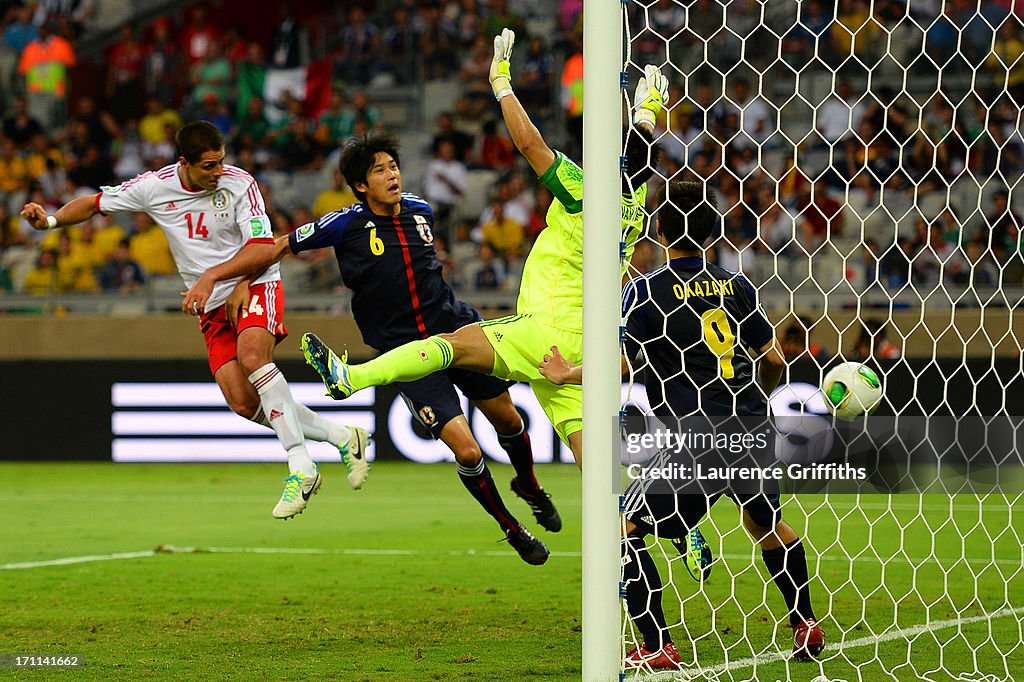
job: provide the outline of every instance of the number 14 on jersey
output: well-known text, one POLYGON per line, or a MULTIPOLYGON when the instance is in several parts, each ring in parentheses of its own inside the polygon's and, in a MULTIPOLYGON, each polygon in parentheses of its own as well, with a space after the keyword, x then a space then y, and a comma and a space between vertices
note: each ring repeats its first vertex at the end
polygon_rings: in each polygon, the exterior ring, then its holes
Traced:
POLYGON ((194 214, 190 213, 186 213, 186 219, 188 230, 188 239, 208 239, 208 231, 207 227, 204 223, 205 212, 199 212, 198 218, 194 218, 194 214))

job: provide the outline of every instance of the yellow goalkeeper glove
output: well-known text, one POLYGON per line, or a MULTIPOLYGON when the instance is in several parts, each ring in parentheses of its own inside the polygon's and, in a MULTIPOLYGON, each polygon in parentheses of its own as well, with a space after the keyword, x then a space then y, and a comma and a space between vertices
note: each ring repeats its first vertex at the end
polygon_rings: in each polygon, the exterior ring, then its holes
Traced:
POLYGON ((662 74, 657 66, 647 65, 644 70, 644 74, 637 86, 634 97, 633 124, 646 123, 653 127, 657 116, 669 100, 668 79, 662 74))
POLYGON ((499 101, 504 97, 512 93, 510 70, 510 59, 515 38, 515 33, 506 27, 501 33, 494 38, 494 53, 489 73, 489 79, 495 98, 499 101))

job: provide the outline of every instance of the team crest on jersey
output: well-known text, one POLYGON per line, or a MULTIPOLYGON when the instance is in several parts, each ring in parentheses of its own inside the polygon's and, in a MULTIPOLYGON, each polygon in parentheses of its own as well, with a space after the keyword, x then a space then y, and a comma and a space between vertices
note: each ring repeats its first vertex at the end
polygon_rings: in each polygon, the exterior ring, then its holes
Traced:
POLYGON ((223 189, 219 189, 214 192, 211 202, 215 210, 223 210, 228 206, 229 200, 229 194, 223 189))
POLYGON ((430 406, 424 406, 419 411, 419 415, 422 421, 425 425, 430 426, 436 423, 436 416, 433 410, 430 406))
POLYGON ((429 244, 433 242, 433 236, 429 224, 424 216, 420 215, 414 215, 414 222, 415 220, 417 230, 421 238, 425 243, 429 244))
POLYGON ((311 236, 315 231, 316 223, 308 223, 301 226, 296 230, 296 242, 300 242, 311 236))

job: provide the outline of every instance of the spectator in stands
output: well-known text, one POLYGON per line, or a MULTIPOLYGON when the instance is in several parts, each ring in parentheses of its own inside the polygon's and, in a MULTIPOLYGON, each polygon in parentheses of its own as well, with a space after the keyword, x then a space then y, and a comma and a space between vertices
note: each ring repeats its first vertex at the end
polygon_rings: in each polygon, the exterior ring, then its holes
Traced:
POLYGON ((191 18, 185 27, 182 36, 183 51, 187 58, 189 67, 194 66, 210 54, 211 50, 218 44, 222 33, 219 28, 210 24, 208 20, 207 8, 202 4, 196 4, 191 11, 191 18))
POLYGON ((518 259, 523 255, 525 235, 524 225, 506 215, 503 203, 499 200, 491 201, 490 210, 490 219, 482 225, 481 232, 482 243, 490 245, 498 256, 507 261, 518 259))
POLYGON ((127 23, 120 28, 118 39, 107 50, 107 71, 106 92, 107 102, 112 114, 119 123, 123 124, 130 118, 137 119, 141 116, 144 91, 143 78, 143 69, 145 57, 145 47, 138 41, 134 26, 127 23))
POLYGON ((839 0, 837 13, 831 32, 832 47, 837 64, 852 56, 856 57, 863 63, 867 63, 868 57, 874 54, 882 31, 872 14, 871 7, 866 0, 839 0))
POLYGON ((247 45, 245 58, 239 61, 235 66, 237 93, 236 109, 237 117, 241 118, 249 109, 250 100, 259 97, 262 101, 267 69, 263 48, 258 42, 251 42, 247 45))
POLYGON ((57 257, 57 269, 58 289, 67 292, 96 292, 99 288, 94 272, 94 268, 98 263, 93 260, 90 244, 72 240, 71 234, 66 230, 62 230, 58 240, 57 257))
POLYGON ((178 111, 166 108, 162 100, 154 94, 146 98, 145 106, 146 112, 139 122, 139 135, 143 144, 158 145, 166 139, 165 128, 170 126, 177 130, 183 123, 178 111))
POLYGON ((456 159, 465 163, 474 145, 474 139, 472 135, 456 127, 453 112, 442 112, 437 118, 437 132, 433 138, 430 151, 436 155, 442 142, 449 141, 454 145, 456 159))
POLYGON ((147 95, 154 96, 166 106, 171 106, 178 102, 178 95, 183 85, 183 74, 181 49, 171 41, 169 20, 165 17, 160 17, 152 23, 152 40, 147 46, 144 58, 144 84, 147 95))
POLYGON ((990 253, 983 244, 976 241, 971 241, 964 246, 965 256, 963 266, 954 273, 952 279, 954 283, 965 286, 982 287, 990 287, 999 285, 999 270, 991 260, 990 253))
POLYGON ((899 359, 902 354, 900 348, 886 338, 886 324, 880 320, 874 318, 870 318, 862 322, 861 332, 848 356, 849 360, 858 361, 899 359))
POLYGON ((166 236, 156 223, 145 213, 134 213, 132 217, 134 229, 133 233, 129 239, 129 256, 149 275, 168 276, 177 274, 176 268, 166 236))
POLYGON ((499 127, 499 123, 493 119, 489 119, 483 125, 480 143, 480 149, 476 165, 482 168, 503 171, 511 169, 515 162, 515 150, 513 144, 505 132, 503 124, 499 127))
POLYGON ((209 92, 203 97, 202 109, 199 113, 199 118, 210 122, 214 124, 225 138, 230 134, 234 127, 234 122, 229 112, 227 104, 219 99, 217 95, 213 92, 209 92))
POLYGON ((18 147, 23 147, 34 135, 44 132, 39 121, 28 115, 25 96, 19 95, 13 99, 13 111, 3 122, 3 135, 12 141, 18 147))
POLYGON ((991 52, 986 61, 987 68, 995 77, 997 87, 1001 88, 1004 83, 1017 102, 1024 102, 1024 36, 1020 18, 1011 15, 999 27, 997 37, 991 52))
POLYGON ((781 343, 785 359, 789 362, 803 358, 813 360, 820 366, 824 366, 830 361, 832 356, 826 348, 810 340, 810 330, 812 325, 809 319, 803 316, 798 316, 794 322, 788 326, 782 338, 781 343))
POLYGON ((346 110, 344 93, 336 89, 330 93, 327 106, 318 118, 315 137, 319 143, 328 149, 337 148, 350 135, 354 116, 352 112, 346 110))
POLYGON ((76 99, 74 114, 69 121, 68 130, 81 125, 84 136, 76 141, 80 148, 78 152, 83 153, 86 148, 91 145, 95 146, 104 158, 108 157, 113 140, 119 136, 120 130, 115 120, 107 110, 97 108, 95 100, 90 96, 83 96, 76 99))
POLYGON ((529 244, 533 244, 540 233, 546 226, 546 214, 553 200, 553 196, 550 190, 541 183, 538 184, 534 190, 534 204, 530 214, 527 226, 527 237, 529 244))
POLYGON ((398 85, 413 82, 415 73, 415 61, 417 54, 417 40, 416 31, 409 14, 409 8, 403 5, 398 5, 392 12, 390 23, 383 33, 381 54, 385 62, 381 67, 387 69, 394 77, 398 85))
POLYGON ((446 20, 452 23, 455 29, 458 44, 461 50, 468 50, 473 44, 475 39, 481 35, 486 35, 485 21, 482 16, 478 0, 448 0, 442 14, 446 20))
POLYGON ((0 138, 0 194, 0 199, 5 201, 9 210, 15 212, 16 206, 24 203, 27 195, 29 180, 28 168, 23 158, 18 152, 12 140, 8 138, 0 138))
POLYGON ((565 116, 566 128, 570 138, 570 144, 566 154, 573 158, 580 158, 582 150, 583 116, 583 68, 582 35, 574 36, 574 49, 564 64, 561 76, 561 102, 565 116))
MULTIPOLYGON (((282 69, 294 69, 309 63, 311 52, 308 33, 305 27, 296 18, 289 3, 282 3, 278 8, 279 21, 274 30, 271 43, 270 54, 270 64, 273 68, 282 69)), ((354 40, 359 31, 359 27, 351 23, 355 16, 354 12, 350 11, 350 24, 343 29, 341 36, 342 45, 347 40, 354 40)), ((356 53, 352 53, 354 60, 356 53)))
POLYGON ((465 164, 456 158, 455 143, 451 140, 445 139, 440 142, 434 158, 427 166, 423 182, 423 195, 434 207, 435 223, 435 230, 446 236, 451 228, 451 219, 455 206, 467 190, 467 170, 465 164))
POLYGON ((722 101, 723 115, 727 117, 731 114, 736 115, 743 134, 738 136, 731 140, 730 145, 741 149, 748 146, 761 145, 768 141, 776 131, 776 114, 770 110, 770 106, 764 98, 759 95, 752 95, 750 91, 750 83, 744 78, 739 78, 734 81, 730 100, 722 101))
POLYGON ((62 194, 67 180, 66 172, 62 164, 55 162, 53 158, 46 158, 45 163, 45 170, 36 179, 39 185, 39 189, 43 200, 35 202, 48 208, 57 208, 64 203, 62 194))
POLYGON ((118 248, 112 256, 110 260, 101 267, 99 274, 100 283, 104 291, 132 292, 141 288, 145 282, 145 277, 141 266, 130 257, 130 241, 126 239, 121 241, 118 248))
POLYGON ((60 149, 53 145, 45 133, 40 131, 31 138, 25 150, 24 157, 26 167, 29 177, 33 181, 38 181, 47 171, 49 161, 63 168, 64 156, 60 149))
POLYGON ((998 172, 1004 177, 1013 176, 1023 166, 1024 152, 1016 139, 1009 139, 1004 131, 1002 122, 989 115, 985 131, 975 142, 972 148, 973 159, 971 163, 972 169, 979 175, 986 177, 998 172))
POLYGON ((333 183, 331 187, 323 190, 316 196, 312 208, 312 218, 318 220, 328 213, 334 211, 339 211, 357 202, 354 193, 348 185, 340 170, 335 169, 333 173, 333 183))
POLYGON ((552 114, 552 93, 554 82, 554 66, 552 56, 541 36, 535 35, 530 38, 524 61, 516 78, 516 92, 525 109, 537 118, 543 120, 552 114))
POLYGON ((525 21, 521 16, 510 9, 508 0, 490 0, 489 5, 490 10, 486 18, 486 22, 484 26, 484 35, 493 36, 501 33, 502 29, 507 28, 513 31, 518 35, 526 39, 527 35, 525 21))
POLYGON ((27 107, 30 116, 40 121, 45 128, 50 129, 57 128, 63 125, 67 117, 66 97, 67 91, 67 69, 76 64, 75 52, 70 42, 63 37, 54 33, 52 25, 47 22, 39 26, 37 38, 27 44, 20 56, 18 71, 25 79, 27 107))
POLYGON ((992 244, 1002 244, 1015 251, 1018 247, 1016 237, 1024 223, 1024 218, 1018 213, 1009 208, 1010 194, 1005 190, 999 190, 992 195, 992 210, 985 215, 985 224, 988 229, 981 234, 982 241, 988 242, 990 233, 992 244))
POLYGON ((287 129, 275 139, 278 146, 278 154, 285 168, 292 171, 308 172, 317 170, 323 164, 323 150, 314 137, 310 121, 302 116, 293 116, 288 119, 287 129))
POLYGON ((266 117, 263 97, 257 95, 249 98, 245 113, 237 121, 231 138, 236 149, 253 149, 261 147, 267 144, 271 126, 266 117))
POLYGON ((238 27, 234 26, 228 26, 225 31, 221 43, 221 53, 229 62, 232 66, 233 70, 237 73, 237 65, 241 62, 246 59, 248 52, 248 43, 243 37, 238 27))
POLYGON ((865 109, 864 103, 853 96, 848 80, 843 80, 838 83, 836 92, 825 100, 820 106, 816 114, 817 131, 822 140, 829 146, 839 143, 851 138, 858 128, 865 109))
POLYGON ((370 129, 377 128, 383 125, 383 113, 376 107, 371 104, 365 91, 357 91, 352 96, 352 106, 353 128, 352 133, 355 133, 355 121, 363 120, 370 129))
POLYGON ((469 53, 462 63, 458 78, 462 88, 462 94, 470 100, 471 118, 478 118, 482 112, 489 109, 493 101, 493 95, 488 80, 488 75, 493 55, 493 47, 486 37, 482 35, 476 38, 469 53))
MULTIPOLYGON (((13 71, 21 54, 28 45, 38 38, 38 28, 32 21, 32 6, 28 4, 19 7, 13 7, 10 11, 10 20, 4 29, 2 42, 0 46, 8 49, 15 59, 15 63, 7 68, 13 71)), ((10 78, 14 73, 0 74, 3 78, 0 82, 0 86, 11 87, 10 78)), ((0 11, 0 19, 3 19, 3 13, 0 11)))
POLYGON ((208 47, 205 53, 193 66, 191 72, 191 102, 199 107, 204 104, 208 95, 212 94, 216 96, 218 102, 223 103, 227 102, 231 96, 231 89, 234 82, 232 67, 230 63, 221 53, 219 43, 214 43, 208 47))
POLYGON ((42 296, 49 295, 58 291, 56 260, 56 251, 52 249, 45 249, 40 251, 35 264, 26 274, 22 284, 23 292, 29 295, 42 296))
POLYGON ((473 268, 473 285, 476 290, 492 291, 501 290, 504 286, 507 274, 504 262, 496 256, 495 250, 486 241, 478 248, 478 261, 473 268))
POLYGON ((797 205, 798 223, 802 243, 806 249, 812 250, 822 243, 827 239, 834 239, 842 236, 845 216, 842 211, 842 205, 837 201, 829 197, 826 184, 820 178, 811 186, 810 190, 797 205))
POLYGON ((816 50, 828 64, 835 63, 831 57, 831 33, 833 18, 825 9, 824 3, 820 0, 810 0, 799 6, 799 21, 795 22, 783 43, 783 56, 791 66, 802 68, 810 62, 816 50))
POLYGON ((897 99, 896 93, 891 87, 883 86, 873 93, 874 97, 868 99, 868 103, 862 119, 862 128, 866 129, 863 125, 865 121, 870 125, 871 136, 860 135, 863 142, 870 143, 881 132, 888 136, 890 144, 894 148, 905 146, 910 139, 911 129, 910 116, 906 109, 897 99))
POLYGON ((428 80, 443 79, 456 68, 456 62, 458 39, 456 28, 452 23, 442 16, 440 9, 436 4, 431 3, 422 7, 416 22, 418 51, 422 58, 424 77, 428 80))
POLYGON ((114 176, 113 168, 108 158, 104 158, 98 146, 94 144, 89 144, 68 173, 69 177, 78 185, 88 187, 98 191, 99 188, 110 183, 114 176))
POLYGON ((346 82, 365 85, 378 73, 378 61, 380 33, 376 25, 366 20, 365 11, 359 3, 353 3, 348 11, 348 19, 341 33, 338 51, 335 62, 335 76, 346 82))
POLYGON ((157 170, 174 162, 177 157, 177 149, 175 139, 176 132, 178 128, 171 124, 165 124, 164 129, 164 137, 162 141, 156 144, 143 143, 142 148, 143 161, 150 170, 157 170))

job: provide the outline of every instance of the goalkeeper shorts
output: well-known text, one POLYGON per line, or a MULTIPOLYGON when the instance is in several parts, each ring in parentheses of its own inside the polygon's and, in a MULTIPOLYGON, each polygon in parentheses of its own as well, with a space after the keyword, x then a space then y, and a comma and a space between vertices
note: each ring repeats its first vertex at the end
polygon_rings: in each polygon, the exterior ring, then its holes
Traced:
POLYGON ((583 391, 581 385, 553 385, 540 374, 539 365, 552 346, 557 346, 564 357, 575 365, 582 364, 582 334, 555 328, 539 321, 530 314, 521 314, 479 322, 496 355, 494 375, 504 379, 529 383, 542 408, 562 441, 568 445, 570 435, 582 430, 583 391))

